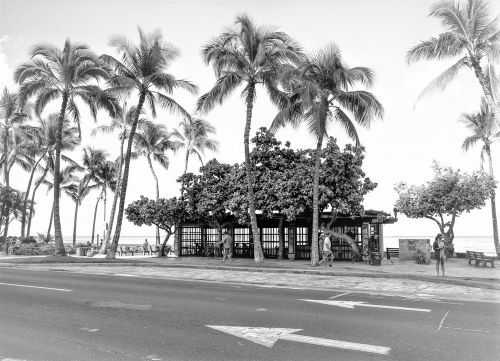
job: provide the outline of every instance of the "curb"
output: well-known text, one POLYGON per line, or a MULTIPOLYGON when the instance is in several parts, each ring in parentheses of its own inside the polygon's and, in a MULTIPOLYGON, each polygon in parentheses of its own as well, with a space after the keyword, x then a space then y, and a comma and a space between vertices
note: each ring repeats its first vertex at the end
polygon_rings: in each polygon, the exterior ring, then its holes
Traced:
MULTIPOLYGON (((382 278, 393 279, 404 279, 455 285, 460 286, 479 288, 496 290, 500 290, 500 281, 493 279, 476 278, 474 279, 469 278, 449 277, 444 278, 435 276, 417 275, 394 273, 379 273, 339 271, 300 269, 261 267, 230 266, 224 265, 217 266, 213 265, 187 264, 159 264, 146 261, 140 262, 89 262, 61 263, 65 265, 76 265, 85 267, 89 267, 93 265, 100 266, 136 266, 134 267, 145 266, 155 268, 177 268, 215 270, 252 272, 271 273, 305 274, 307 275, 330 276, 382 278)), ((0 262, 0 267, 14 267, 17 265, 27 266, 34 265, 44 265, 59 264, 59 262, 31 262, 27 263, 19 262, 0 262)))

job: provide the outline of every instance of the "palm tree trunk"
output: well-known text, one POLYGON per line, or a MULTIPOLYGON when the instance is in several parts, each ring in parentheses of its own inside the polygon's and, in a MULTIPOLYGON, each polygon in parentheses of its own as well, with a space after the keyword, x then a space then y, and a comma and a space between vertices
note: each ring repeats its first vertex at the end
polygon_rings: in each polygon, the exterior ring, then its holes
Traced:
POLYGON ((280 215, 279 222, 278 234, 279 240, 277 260, 281 260, 283 259, 284 247, 284 228, 283 230, 284 217, 280 215))
POLYGON ((79 202, 78 199, 75 203, 74 221, 73 234, 73 241, 72 239, 73 248, 75 248, 76 244, 76 236, 77 222, 78 210, 79 202))
MULTIPOLYGON (((150 154, 148 154, 147 157, 148 164, 153 176, 155 180, 156 188, 156 201, 158 201, 159 197, 159 184, 158 179, 153 167, 151 159, 150 154)), ((160 235, 159 228, 157 225, 156 230, 156 245, 160 245, 160 235)))
POLYGON ((111 233, 113 228, 114 220, 116 209, 117 201, 120 195, 120 187, 122 174, 123 160, 123 151, 125 138, 124 134, 121 139, 120 153, 119 164, 118 178, 114 194, 112 206, 110 215, 110 219, 107 231, 105 242, 103 242, 103 247, 101 247, 100 254, 105 254, 108 248, 110 243, 111 233))
POLYGON ((479 82, 484 94, 486 101, 491 112, 498 126, 500 127, 500 111, 491 91, 491 84, 490 80, 483 72, 480 63, 475 58, 471 56, 471 64, 474 72, 479 82))
POLYGON ((312 233, 311 256, 311 265, 316 267, 319 263, 318 234, 319 228, 319 176, 321 161, 321 153, 323 136, 321 135, 318 137, 316 150, 314 156, 314 160, 313 187, 313 218, 312 233))
POLYGON ((60 198, 60 159, 62 144, 62 134, 65 112, 68 100, 68 94, 66 90, 63 94, 63 99, 59 116, 56 134, 55 159, 54 170, 53 195, 54 193, 53 210, 55 236, 55 255, 59 255, 66 256, 61 227, 60 210, 59 206, 60 198))
POLYGON ((117 218, 117 222, 113 240, 106 258, 110 259, 114 259, 120 236, 123 217, 128 179, 129 169, 132 147, 134 136, 136 131, 139 118, 144 102, 145 98, 145 92, 141 92, 138 104, 136 111, 135 118, 130 131, 129 138, 127 146, 127 150, 125 158, 124 170, 122 178, 120 196, 119 208, 117 218))
POLYGON ((185 165, 183 174, 185 175, 187 172, 189 157, 189 150, 186 150, 185 161, 185 165))
POLYGON ((26 233, 29 238, 30 235, 31 223, 33 215, 34 207, 34 203, 36 192, 39 187, 42 183, 46 176, 48 172, 48 166, 46 166, 43 174, 41 178, 36 182, 35 187, 32 194, 30 211, 28 220, 27 233, 26 233))
POLYGON ((247 193, 250 211, 250 217, 254 247, 254 258, 255 262, 263 262, 264 257, 260 240, 260 234, 257 222, 255 205, 254 186, 253 177, 250 160, 249 140, 250 134, 252 114, 254 97, 255 97, 255 84, 249 82, 248 87, 248 91, 246 99, 247 110, 246 113, 246 121, 244 133, 245 166, 247 179, 247 193))
POLYGON ((91 244, 93 244, 94 243, 95 229, 96 218, 98 206, 100 200, 102 196, 102 194, 100 194, 97 199, 94 212, 93 221, 92 233, 91 240, 91 244))
MULTIPOLYGON (((8 165, 9 161, 8 152, 8 140, 9 130, 7 126, 5 126, 4 132, 3 143, 4 163, 3 171, 4 175, 4 182, 5 186, 9 186, 9 176, 8 165)), ((8 122, 7 118, 5 122, 8 122)))
MULTIPOLYGON (((500 257, 500 246, 498 230, 498 221, 497 221, 495 191, 496 190, 492 189, 490 197, 491 205, 492 218, 493 234, 495 249, 498 257, 500 257)), ((494 177, 492 158, 490 148, 488 145, 486 148, 486 152, 488 156, 489 166, 489 172, 491 177, 494 177)))
POLYGON ((54 206, 52 206, 48 228, 47 234, 46 237, 46 242, 48 242, 50 241, 51 227, 52 229, 53 220, 54 210, 54 206))
POLYGON ((43 154, 38 160, 33 167, 30 173, 30 177, 28 182, 27 189, 25 194, 22 213, 21 228, 21 237, 25 237, 26 220, 27 216, 26 211, 26 207, 31 187, 34 175, 35 172, 38 165, 43 158, 45 154, 43 154))

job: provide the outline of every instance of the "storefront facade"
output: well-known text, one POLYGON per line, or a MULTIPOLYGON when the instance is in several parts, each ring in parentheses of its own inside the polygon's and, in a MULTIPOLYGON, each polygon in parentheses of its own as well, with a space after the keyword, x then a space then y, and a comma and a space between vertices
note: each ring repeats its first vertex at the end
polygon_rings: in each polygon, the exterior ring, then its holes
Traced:
MULTIPOLYGON (((261 242, 265 258, 278 258, 280 236, 283 237, 283 258, 307 260, 311 258, 312 224, 312 217, 300 217, 292 223, 278 217, 270 219, 257 216, 261 242)), ((348 235, 354 240, 360 251, 367 247, 369 241, 374 244, 378 251, 383 251, 384 247, 383 240, 383 225, 394 223, 396 219, 385 212, 370 210, 354 216, 337 216, 331 227, 334 231, 348 235)), ((185 222, 178 227, 177 241, 174 245, 174 250, 177 255, 182 257, 193 256, 202 257, 200 256, 213 257, 220 256, 220 248, 217 244, 219 238, 218 229, 206 224, 191 222, 185 222)), ((234 238, 233 257, 238 258, 253 258, 253 239, 250 227, 232 222, 223 227, 234 238)), ((341 261, 351 261, 352 247, 344 240, 333 236, 332 243, 332 249, 335 255, 335 259, 341 261)), ((325 225, 330 221, 330 214, 322 214, 320 224, 325 225)))

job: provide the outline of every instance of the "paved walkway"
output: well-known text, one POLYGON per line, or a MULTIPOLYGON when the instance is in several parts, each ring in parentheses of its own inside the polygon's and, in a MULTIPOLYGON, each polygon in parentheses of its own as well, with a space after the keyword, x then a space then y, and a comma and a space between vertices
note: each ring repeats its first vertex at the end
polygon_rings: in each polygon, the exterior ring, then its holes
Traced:
POLYGON ((368 277, 350 270, 349 277, 343 277, 338 269, 349 269, 364 270, 364 266, 342 265, 334 265, 333 272, 320 270, 313 273, 305 267, 302 273, 300 268, 291 270, 283 268, 270 267, 270 261, 263 267, 250 269, 237 260, 231 266, 223 267, 213 262, 214 268, 208 268, 212 262, 199 262, 195 260, 159 259, 152 258, 140 259, 140 264, 115 263, 111 264, 93 263, 24 264, 0 263, 3 266, 26 268, 41 271, 62 271, 132 277, 139 277, 161 279, 176 279, 192 281, 200 281, 219 282, 233 284, 250 284, 262 287, 277 287, 306 289, 319 289, 352 292, 359 292, 402 297, 419 300, 426 299, 433 300, 437 299, 500 302, 500 290, 483 287, 470 286, 453 283, 451 278, 435 278, 446 282, 431 282, 425 279, 406 279, 399 277, 386 277, 392 274, 387 273, 378 277, 368 277))

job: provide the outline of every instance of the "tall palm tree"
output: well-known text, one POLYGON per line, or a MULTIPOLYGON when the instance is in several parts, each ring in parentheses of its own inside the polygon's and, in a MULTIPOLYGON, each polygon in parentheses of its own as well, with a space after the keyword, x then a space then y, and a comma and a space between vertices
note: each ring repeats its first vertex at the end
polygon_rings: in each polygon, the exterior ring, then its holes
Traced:
POLYGON ((290 101, 277 115, 273 121, 270 129, 275 130, 287 124, 296 126, 304 121, 316 140, 316 149, 314 155, 313 193, 313 221, 311 259, 311 264, 315 266, 319 263, 318 244, 319 211, 318 207, 319 189, 319 174, 321 162, 320 156, 324 138, 327 134, 327 129, 330 124, 336 123, 345 128, 347 135, 359 145, 360 141, 354 123, 368 127, 374 119, 383 116, 383 108, 374 95, 367 91, 354 89, 358 84, 372 86, 374 75, 370 68, 360 67, 349 68, 342 58, 339 48, 332 44, 312 55, 297 68, 291 67, 282 73, 282 81, 284 89, 288 91, 290 96, 290 101))
POLYGON ((217 78, 215 86, 207 93, 200 97, 197 107, 199 111, 206 113, 218 104, 222 104, 227 97, 241 85, 244 86, 243 92, 246 104, 246 115, 244 135, 245 164, 249 207, 254 246, 254 257, 256 262, 261 262, 264 258, 260 241, 260 236, 255 211, 254 180, 251 172, 249 144, 253 106, 255 100, 257 84, 263 85, 274 102, 279 103, 283 101, 281 94, 275 85, 277 72, 284 64, 301 61, 300 46, 286 34, 266 27, 258 27, 245 13, 236 18, 236 27, 228 29, 206 44, 203 49, 203 56, 206 63, 212 65, 217 78))
MULTIPOLYGON (((492 114, 485 99, 483 98, 481 103, 481 107, 479 113, 463 114, 461 120, 465 125, 471 134, 463 141, 462 149, 467 152, 475 145, 479 142, 482 143, 481 156, 481 169, 483 169, 484 159, 487 155, 489 168, 489 174, 494 177, 493 162, 491 152, 491 147, 493 143, 500 140, 500 131, 496 128, 494 119, 492 114)), ((492 216, 493 234, 494 242, 497 255, 500 256, 500 246, 498 230, 498 225, 496 211, 496 207, 495 190, 493 189, 490 196, 492 216)))
POLYGON ((161 33, 157 31, 147 35, 139 27, 139 35, 140 41, 138 46, 131 43, 125 38, 121 36, 115 36, 110 41, 110 45, 116 48, 119 55, 118 59, 105 54, 101 57, 114 71, 109 83, 116 93, 127 94, 134 92, 138 93, 138 102, 133 122, 129 134, 126 154, 124 160, 124 168, 120 183, 120 199, 115 231, 113 239, 107 258, 114 258, 120 236, 124 210, 126 193, 128 182, 129 169, 133 140, 145 101, 152 114, 156 118, 156 105, 189 118, 189 113, 170 96, 175 89, 184 89, 195 94, 198 88, 188 81, 177 79, 172 75, 167 73, 167 69, 173 60, 177 59, 178 53, 173 46, 163 41, 161 33))
MULTIPOLYGON (((113 227, 117 204, 120 194, 120 183, 123 171, 124 153, 124 144, 129 135, 131 127, 135 118, 136 107, 132 107, 128 108, 126 102, 122 106, 122 112, 117 117, 113 118, 110 125, 101 125, 92 130, 92 137, 99 133, 104 133, 108 134, 117 131, 120 143, 119 155, 116 170, 117 168, 117 181, 110 213, 109 222, 106 232, 104 246, 100 249, 103 254, 109 246, 111 234, 113 227)), ((145 120, 139 117, 138 124, 140 124, 145 120)))
MULTIPOLYGON (((110 189, 114 192, 116 192, 117 176, 117 168, 115 163, 108 160, 105 160, 100 166, 97 172, 97 177, 96 184, 101 190, 102 197, 103 201, 103 219, 105 227, 104 232, 106 232, 108 228, 108 224, 106 216, 107 212, 107 199, 108 189, 110 189)), ((95 224, 96 216, 94 213, 94 220, 93 231, 95 228, 95 224)), ((103 237, 107 236, 103 233, 103 237)))
MULTIPOLYGON (((56 141, 56 135, 58 123, 58 113, 53 113, 44 118, 38 118, 35 124, 27 127, 25 132, 30 141, 30 145, 34 151, 33 157, 35 161, 31 168, 27 188, 25 195, 25 203, 27 202, 36 171, 40 171, 43 173, 50 168, 54 168, 54 152, 56 141), (45 161, 45 167, 42 165, 45 161)), ((78 129, 72 126, 70 120, 66 118, 63 122, 63 126, 61 146, 61 152, 72 151, 80 144, 80 140, 78 136, 78 129)), ((26 224, 29 218, 28 213, 24 210, 21 220, 21 236, 25 237, 26 224)), ((41 182, 36 182, 31 201, 33 205, 36 191, 41 182)), ((61 153, 61 158, 65 161, 75 164, 72 160, 61 153)), ((26 233, 29 235, 29 231, 26 233)))
MULTIPOLYGON (((159 183, 158 178, 153 166, 153 161, 156 161, 163 169, 168 169, 169 163, 168 157, 165 153, 170 150, 175 151, 178 149, 179 145, 177 141, 171 139, 172 133, 169 133, 164 125, 158 124, 149 121, 141 124, 138 131, 135 135, 134 140, 134 146, 139 153, 147 159, 148 165, 155 181, 156 189, 156 199, 158 202, 159 196, 159 183)), ((160 245, 160 238, 159 229, 157 226, 156 233, 156 244, 160 245)))
POLYGON ((215 134, 215 128, 206 120, 198 118, 193 118, 189 119, 185 118, 179 125, 179 129, 175 129, 172 135, 179 140, 179 147, 185 149, 185 165, 183 175, 187 172, 189 157, 193 155, 197 156, 203 166, 202 154, 203 156, 206 149, 215 152, 218 150, 218 142, 214 139, 209 138, 211 134, 215 134))
POLYGON ((67 188, 65 190, 66 195, 72 199, 75 203, 73 234, 72 243, 74 248, 76 245, 77 223, 78 211, 84 198, 94 189, 96 188, 95 185, 90 185, 82 178, 73 183, 67 188))
POLYGON ((459 2, 443 0, 432 6, 430 11, 429 16, 439 19, 446 30, 437 36, 422 42, 411 48, 407 54, 407 61, 411 63, 422 60, 458 59, 456 63, 447 69, 430 83, 421 94, 419 98, 436 89, 443 90, 456 76, 461 69, 468 67, 473 71, 483 91, 485 98, 498 125, 500 126, 500 114, 498 105, 494 98, 491 82, 496 80, 493 69, 494 64, 500 59, 500 31, 497 18, 490 17, 489 4, 487 0, 469 0, 463 5, 459 2), (482 70, 484 65, 487 70, 482 70))
POLYGON ((62 50, 50 44, 40 44, 35 46, 31 52, 31 60, 17 68, 14 75, 16 81, 21 84, 20 93, 23 99, 27 99, 32 96, 36 96, 36 101, 34 105, 36 115, 40 116, 47 105, 57 99, 61 100, 56 139, 54 161, 54 207, 55 255, 65 255, 65 252, 61 228, 59 202, 61 192, 60 185, 60 158, 62 147, 62 133, 64 120, 66 116, 72 117, 80 130, 80 111, 77 103, 78 99, 84 102, 89 108, 95 120, 98 109, 103 108, 113 117, 119 110, 116 100, 91 82, 101 79, 108 79, 108 71, 94 53, 85 45, 72 43, 68 38, 62 50))

